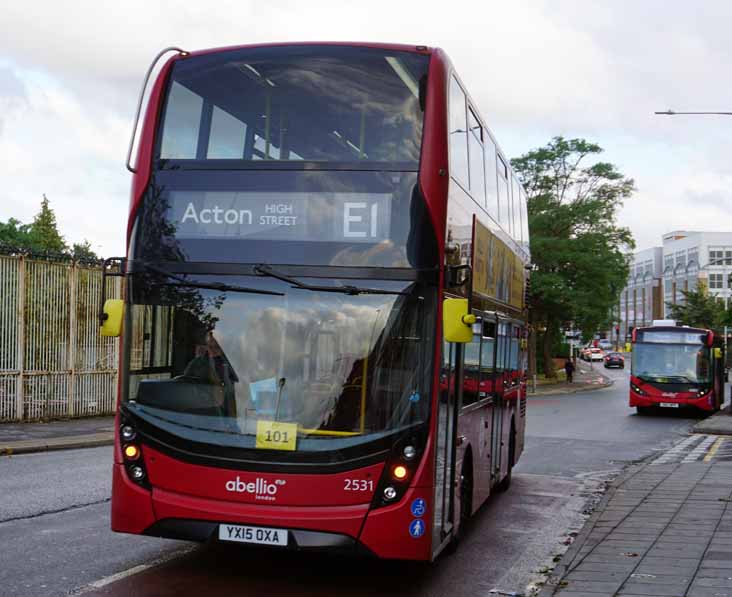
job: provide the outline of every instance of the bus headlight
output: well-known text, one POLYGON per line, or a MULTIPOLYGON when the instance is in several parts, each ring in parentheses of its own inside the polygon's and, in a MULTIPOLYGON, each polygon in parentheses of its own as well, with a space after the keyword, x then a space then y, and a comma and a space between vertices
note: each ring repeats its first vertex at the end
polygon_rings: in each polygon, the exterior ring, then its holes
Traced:
POLYGON ((377 488, 373 495, 372 508, 377 508, 393 505, 403 498, 419 468, 419 462, 424 452, 427 434, 427 429, 425 425, 422 429, 398 440, 392 447, 389 455, 386 459, 377 488))
POLYGON ((632 391, 642 396, 646 394, 646 392, 640 388, 640 387, 635 384, 631 382, 630 385, 632 391))
POLYGON ((123 425, 120 429, 120 436, 124 442, 130 442, 134 440, 137 434, 135 430, 132 426, 128 425, 123 425))
POLYGON ((137 482, 141 482, 145 477, 145 472, 143 468, 139 466, 134 466, 130 468, 130 474, 133 480, 137 482))
POLYGON ((404 447, 403 451, 403 455, 405 459, 409 461, 413 460, 416 455, 416 449, 413 445, 408 445, 404 447))
POLYGON ((384 490, 383 494, 385 499, 390 501, 396 498, 397 494, 397 493, 396 489, 392 486, 387 486, 384 490))

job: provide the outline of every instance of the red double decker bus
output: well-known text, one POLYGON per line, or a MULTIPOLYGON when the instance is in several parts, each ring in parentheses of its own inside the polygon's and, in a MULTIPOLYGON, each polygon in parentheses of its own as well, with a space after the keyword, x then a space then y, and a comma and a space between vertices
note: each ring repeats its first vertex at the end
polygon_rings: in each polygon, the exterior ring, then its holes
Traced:
POLYGON ((725 369, 722 341, 712 330, 671 325, 658 325, 650 327, 637 328, 632 331, 632 353, 629 406, 636 407, 638 414, 649 414, 656 408, 668 409, 688 406, 711 412, 719 411, 723 401, 725 369))
POLYGON ((124 276, 124 300, 104 302, 102 334, 122 336, 121 376, 112 493, 112 527, 114 531, 193 540, 215 539, 294 549, 329 549, 370 553, 380 557, 431 560, 458 537, 465 521, 496 488, 505 488, 523 448, 526 406, 524 285, 529 258, 525 195, 442 51, 419 46, 332 43, 249 46, 193 52, 174 51, 153 82, 141 127, 133 176, 127 252, 119 273, 124 276))

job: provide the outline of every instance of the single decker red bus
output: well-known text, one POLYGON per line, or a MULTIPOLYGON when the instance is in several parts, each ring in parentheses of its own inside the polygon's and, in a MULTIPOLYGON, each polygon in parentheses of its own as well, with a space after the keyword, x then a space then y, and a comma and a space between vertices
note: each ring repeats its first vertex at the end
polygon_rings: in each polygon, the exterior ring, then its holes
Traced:
POLYGON ((629 400, 629 406, 636 407, 638 414, 649 414, 655 409, 676 409, 687 406, 710 412, 718 412, 723 401, 725 371, 721 339, 712 330, 665 324, 648 327, 635 328, 632 333, 632 353, 629 400))
POLYGON ((101 314, 102 334, 121 335, 121 368, 113 478, 111 525, 114 531, 184 539, 243 542, 283 549, 330 549, 428 561, 457 540, 466 520, 493 491, 507 487, 524 444, 526 401, 526 318, 524 290, 529 254, 525 194, 443 51, 420 46, 316 43, 248 46, 191 52, 174 49, 153 80, 139 131, 132 186, 127 255, 106 273, 123 276, 124 299, 105 301, 101 314))

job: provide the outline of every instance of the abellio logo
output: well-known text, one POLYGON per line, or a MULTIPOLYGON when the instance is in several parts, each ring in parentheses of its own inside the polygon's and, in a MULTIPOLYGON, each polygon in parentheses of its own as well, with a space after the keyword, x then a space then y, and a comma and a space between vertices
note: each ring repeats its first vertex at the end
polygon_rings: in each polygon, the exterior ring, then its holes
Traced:
POLYGON ((227 492, 244 493, 253 494, 256 499, 274 501, 279 487, 286 484, 286 480, 278 479, 271 483, 262 478, 257 478, 253 481, 247 482, 242 481, 238 475, 235 480, 230 480, 226 482, 225 487, 227 492))

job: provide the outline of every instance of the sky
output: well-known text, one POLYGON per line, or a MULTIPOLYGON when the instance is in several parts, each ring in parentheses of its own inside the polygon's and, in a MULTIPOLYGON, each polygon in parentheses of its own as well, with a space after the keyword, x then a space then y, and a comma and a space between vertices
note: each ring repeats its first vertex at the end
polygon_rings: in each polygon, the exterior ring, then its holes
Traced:
POLYGON ((96 252, 107 257, 123 255, 131 178, 124 165, 140 84, 153 55, 171 44, 190 50, 229 45, 276 41, 383 41, 441 47, 448 53, 506 155, 514 158, 559 136, 587 138, 605 148, 602 160, 614 163, 622 173, 635 180, 637 190, 619 212, 619 224, 630 227, 639 249, 661 244, 661 235, 672 230, 732 230, 727 216, 732 206, 732 162, 729 158, 731 116, 655 116, 656 110, 732 111, 732 87, 725 73, 732 62, 732 44, 728 43, 732 4, 727 1, 528 0, 465 2, 403 1, 234 1, 200 2, 157 0, 42 2, 4 3, 0 11, 0 220, 32 221, 45 192, 57 216, 59 228, 69 244, 88 239, 96 252))

